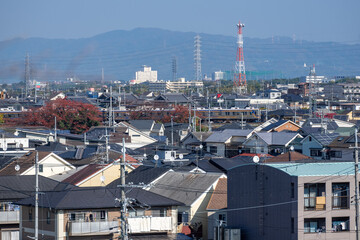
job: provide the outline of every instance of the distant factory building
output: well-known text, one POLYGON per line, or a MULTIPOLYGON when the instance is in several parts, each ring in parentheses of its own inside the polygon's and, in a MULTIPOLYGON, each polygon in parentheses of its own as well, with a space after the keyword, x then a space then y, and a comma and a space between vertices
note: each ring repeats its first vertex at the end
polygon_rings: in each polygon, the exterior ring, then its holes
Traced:
POLYGON ((219 80, 224 80, 225 78, 225 72, 219 71, 215 71, 212 75, 212 80, 216 81, 219 80))

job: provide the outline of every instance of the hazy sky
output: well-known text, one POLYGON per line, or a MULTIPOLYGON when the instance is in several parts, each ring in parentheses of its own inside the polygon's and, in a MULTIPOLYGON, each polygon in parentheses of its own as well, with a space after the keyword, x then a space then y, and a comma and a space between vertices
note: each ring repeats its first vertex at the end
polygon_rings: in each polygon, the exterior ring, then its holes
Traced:
POLYGON ((128 30, 139 27, 152 27, 173 30, 228 35, 236 35, 235 24, 240 20, 246 24, 244 31, 245 37, 255 37, 268 38, 274 36, 287 36, 305 40, 324 41, 334 41, 346 43, 360 43, 360 0, 208 0, 74 0, 0 0, 0 41, 17 37, 73 38, 87 37, 113 30, 128 30))

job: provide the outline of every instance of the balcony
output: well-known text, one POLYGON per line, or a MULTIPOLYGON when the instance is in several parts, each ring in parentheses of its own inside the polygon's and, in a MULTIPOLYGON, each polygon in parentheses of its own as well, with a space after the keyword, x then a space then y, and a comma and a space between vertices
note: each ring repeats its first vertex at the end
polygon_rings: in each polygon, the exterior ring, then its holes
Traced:
POLYGON ((78 222, 69 222, 69 234, 70 236, 89 235, 107 235, 118 231, 118 221, 101 221, 87 222, 82 221, 78 222))
POLYGON ((322 196, 318 196, 320 197, 304 197, 305 209, 306 210, 325 210, 326 208, 326 198, 322 196))
POLYGON ((0 223, 3 224, 14 224, 19 223, 19 211, 0 211, 0 223))
POLYGON ((336 196, 338 197, 333 196, 332 199, 332 208, 335 209, 348 209, 349 207, 349 197, 347 196, 336 196))
POLYGON ((132 218, 128 218, 129 228, 130 233, 141 233, 160 232, 167 232, 172 230, 172 218, 170 217, 134 217, 132 218))

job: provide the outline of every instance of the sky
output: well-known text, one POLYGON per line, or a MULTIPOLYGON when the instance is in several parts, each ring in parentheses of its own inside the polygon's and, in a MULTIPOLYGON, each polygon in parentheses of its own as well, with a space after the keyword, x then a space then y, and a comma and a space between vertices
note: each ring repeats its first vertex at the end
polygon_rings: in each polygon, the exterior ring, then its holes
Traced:
POLYGON ((27 38, 32 37, 55 38, 83 38, 114 30, 129 30, 140 27, 158 28, 177 31, 216 34, 232 36, 236 35, 236 23, 240 20, 245 24, 244 37, 270 38, 274 36, 285 36, 294 38, 298 40, 305 40, 321 42, 326 41, 332 41, 346 43, 360 43, 360 0, 354 0, 221 0, 86 0, 0 0, 0 41, 18 37, 27 38))

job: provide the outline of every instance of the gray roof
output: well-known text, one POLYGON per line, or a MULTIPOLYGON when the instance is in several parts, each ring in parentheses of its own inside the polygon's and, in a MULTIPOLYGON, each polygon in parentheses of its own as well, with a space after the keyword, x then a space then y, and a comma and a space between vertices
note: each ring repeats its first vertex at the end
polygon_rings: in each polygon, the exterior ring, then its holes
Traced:
POLYGON ((233 136, 240 136, 245 137, 250 134, 253 130, 245 129, 246 130, 236 129, 226 129, 220 132, 215 132, 206 139, 206 142, 224 142, 233 136))
POLYGON ((311 136, 312 136, 317 140, 324 146, 326 146, 328 145, 340 135, 337 133, 312 133, 311 136))
MULTIPOLYGON (((126 183, 130 183, 136 184, 143 183, 148 184, 168 171, 169 171, 169 168, 167 168, 159 167, 155 168, 151 166, 139 166, 128 174, 126 177, 126 183)), ((120 179, 117 179, 107 185, 112 188, 115 187, 120 184, 120 179)))
POLYGON ((154 120, 130 120, 129 123, 137 129, 141 131, 151 131, 153 126, 155 122, 154 120))
POLYGON ((260 138, 266 142, 266 144, 271 145, 285 145, 289 143, 298 133, 294 132, 287 132, 281 131, 283 132, 262 132, 256 133, 260 138))
MULTIPOLYGON (((42 207, 57 209, 90 209, 117 208, 119 207, 119 203, 114 198, 120 198, 120 188, 93 187, 91 188, 76 188, 69 190, 58 192, 46 192, 39 196, 39 206, 42 207)), ((178 206, 183 204, 179 202, 139 188, 132 189, 126 189, 126 194, 128 198, 133 198, 138 202, 152 207, 169 206, 178 206)), ((29 197, 18 202, 19 205, 25 205, 34 206, 34 197, 29 197)))
POLYGON ((164 176, 157 181, 150 189, 151 192, 156 193, 161 195, 181 202, 188 206, 192 204, 208 189, 215 183, 222 174, 218 173, 208 173, 204 174, 200 173, 176 172, 167 172, 164 176))
POLYGON ((164 93, 166 94, 162 94, 155 98, 155 100, 164 100, 168 102, 179 103, 185 103, 189 101, 189 100, 184 94, 176 93, 164 93))
MULTIPOLYGON (((25 175, 21 176, 17 175, 10 176, 0 176, 0 201, 13 201, 29 197, 35 195, 35 175, 25 175)), ((39 185, 40 191, 60 191, 65 189, 75 187, 67 183, 61 183, 57 181, 41 176, 39 176, 39 185)))

